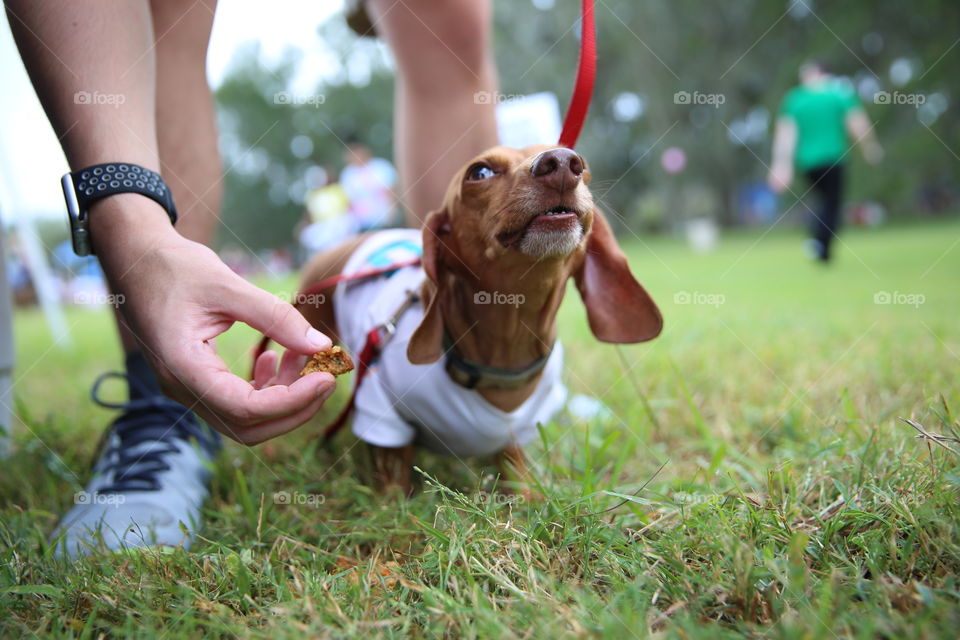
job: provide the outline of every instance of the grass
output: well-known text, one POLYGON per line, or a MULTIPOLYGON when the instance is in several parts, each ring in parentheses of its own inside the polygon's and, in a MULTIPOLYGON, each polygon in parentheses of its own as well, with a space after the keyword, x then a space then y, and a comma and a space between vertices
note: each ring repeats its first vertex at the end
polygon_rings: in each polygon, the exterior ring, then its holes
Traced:
MULTIPOLYGON (((41 317, 31 310, 16 317, 19 356, 17 452, 0 478, 0 630, 4 635, 209 637, 610 637, 955 638, 960 627, 960 457, 917 434, 898 417, 911 418, 930 432, 957 437, 960 369, 959 225, 956 221, 845 232, 836 264, 824 269, 804 261, 797 232, 731 234, 714 254, 694 255, 675 239, 625 240, 635 271, 661 305, 667 323, 664 335, 650 344, 622 347, 596 344, 589 335, 579 301, 572 289, 560 317, 570 389, 601 398, 613 412, 607 419, 558 421, 542 428, 542 441, 530 448, 545 499, 533 503, 491 492, 490 461, 459 461, 420 455, 421 487, 411 500, 377 497, 364 485, 365 455, 345 433, 330 451, 317 449, 311 437, 338 407, 341 395, 319 419, 264 449, 229 446, 219 461, 200 539, 191 552, 146 552, 63 563, 52 558, 46 537, 83 483, 98 435, 111 416, 87 401, 95 375, 120 363, 107 312, 70 311, 74 346, 52 348, 41 317), (290 504, 277 504, 276 491, 292 496, 290 504), (884 291, 896 304, 876 304, 884 291)), ((237 327, 222 339, 221 351, 242 372, 253 333, 237 327)), ((289 280, 265 283, 278 291, 291 288, 289 280)))

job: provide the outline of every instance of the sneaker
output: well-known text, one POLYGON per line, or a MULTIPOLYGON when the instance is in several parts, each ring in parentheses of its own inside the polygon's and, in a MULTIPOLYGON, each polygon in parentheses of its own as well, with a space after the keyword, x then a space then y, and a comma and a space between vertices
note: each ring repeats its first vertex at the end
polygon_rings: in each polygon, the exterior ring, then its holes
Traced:
POLYGON ((107 373, 97 378, 91 396, 98 405, 123 411, 104 435, 92 478, 83 491, 74 494, 75 505, 61 520, 52 536, 59 555, 75 557, 107 550, 111 551, 148 546, 168 546, 189 548, 193 532, 199 527, 201 506, 208 495, 212 461, 222 446, 219 434, 200 422, 195 415, 179 403, 143 388, 127 403, 112 403, 101 400, 98 394, 102 382, 111 377, 127 379, 133 390, 139 388, 135 378, 119 373, 107 373))

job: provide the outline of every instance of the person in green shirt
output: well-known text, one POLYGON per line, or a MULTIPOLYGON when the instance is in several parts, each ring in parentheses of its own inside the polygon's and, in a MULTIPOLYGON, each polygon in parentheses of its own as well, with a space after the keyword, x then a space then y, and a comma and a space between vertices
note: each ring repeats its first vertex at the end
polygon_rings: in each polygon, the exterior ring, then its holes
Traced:
POLYGON ((873 133, 873 128, 854 91, 831 76, 820 62, 807 62, 800 69, 801 84, 788 92, 781 105, 776 125, 773 144, 773 159, 768 181, 774 192, 781 193, 788 189, 796 171, 804 174, 820 197, 821 207, 813 215, 809 245, 812 257, 827 263, 831 256, 830 248, 840 226, 844 177, 844 164, 852 145, 858 145, 865 160, 873 165, 882 160, 883 152, 873 133))

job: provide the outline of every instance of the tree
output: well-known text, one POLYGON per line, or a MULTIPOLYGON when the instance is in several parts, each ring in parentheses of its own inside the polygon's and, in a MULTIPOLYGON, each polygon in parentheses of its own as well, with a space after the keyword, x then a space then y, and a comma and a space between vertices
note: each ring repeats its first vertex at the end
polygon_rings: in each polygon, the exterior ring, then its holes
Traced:
MULTIPOLYGON (((687 217, 694 201, 707 201, 698 206, 726 226, 737 224, 735 196, 746 183, 763 180, 769 160, 769 131, 782 96, 796 81, 797 67, 808 58, 824 59, 867 92, 864 103, 891 158, 881 169, 866 171, 854 158, 851 197, 882 201, 894 215, 913 215, 921 188, 943 184, 955 190, 960 120, 951 83, 960 46, 954 47, 960 4, 939 0, 920 0, 912 4, 799 0, 707 3, 679 0, 621 1, 598 2, 599 61, 595 94, 578 149, 589 159, 595 179, 595 193, 611 213, 615 225, 637 227, 653 210, 667 230, 687 217), (685 149, 689 164, 683 174, 668 177, 657 160, 669 145, 685 149), (926 97, 926 106, 874 104, 870 88, 926 97), (899 86, 890 80, 893 65, 909 66, 909 78, 899 86), (689 103, 677 98, 678 91, 690 94, 689 103)), ((227 194, 223 242, 239 242, 254 250, 287 244, 301 209, 298 199, 308 167, 319 164, 339 165, 343 139, 359 136, 381 155, 392 155, 392 68, 381 44, 353 36, 337 16, 320 27, 323 40, 338 57, 342 71, 318 85, 313 95, 326 98, 321 104, 276 103, 274 94, 287 91, 300 63, 295 53, 276 68, 263 68, 254 50, 240 52, 232 72, 217 92, 227 172, 227 194), (308 136, 314 150, 305 157, 296 157, 290 143, 298 136, 308 136)), ((554 91, 565 105, 572 89, 578 52, 578 2, 500 1, 496 5, 494 40, 503 94, 554 91)))

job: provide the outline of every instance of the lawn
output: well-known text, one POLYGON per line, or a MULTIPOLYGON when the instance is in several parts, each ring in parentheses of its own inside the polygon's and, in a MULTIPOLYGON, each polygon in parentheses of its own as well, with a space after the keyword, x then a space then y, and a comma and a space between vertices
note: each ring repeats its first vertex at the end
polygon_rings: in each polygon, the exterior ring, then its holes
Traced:
MULTIPOLYGON (((38 311, 18 314, 18 410, 24 422, 0 483, 0 635, 217 637, 612 637, 860 637, 956 638, 960 627, 960 456, 918 434, 899 418, 911 418, 931 433, 960 437, 960 223, 953 221, 845 232, 836 263, 826 268, 805 261, 799 231, 727 235, 715 253, 695 256, 678 239, 624 237, 635 272, 661 306, 667 326, 656 342, 625 347, 600 345, 590 337, 579 300, 572 288, 560 316, 570 390, 602 399, 610 411, 589 420, 567 417, 545 426, 531 454, 544 498, 534 503, 490 491, 493 481, 489 460, 461 462, 421 454, 418 492, 412 499, 380 498, 365 485, 366 455, 347 432, 327 451, 311 439, 343 400, 340 391, 323 416, 265 449, 229 446, 219 460, 201 538, 189 553, 149 551, 66 563, 53 559, 46 537, 83 483, 101 430, 112 416, 87 400, 94 377, 120 363, 108 312, 69 311, 74 346, 53 346, 38 311)), ((236 327, 219 343, 226 360, 245 371, 252 331, 236 327)), ((288 280, 260 283, 279 292, 293 286, 288 280)))

